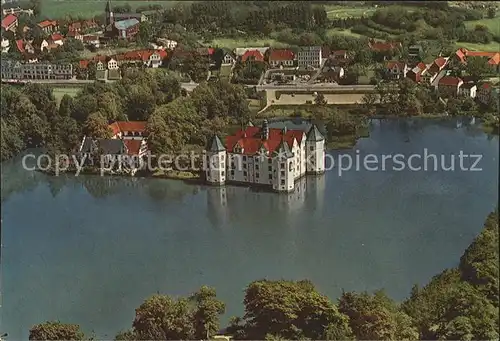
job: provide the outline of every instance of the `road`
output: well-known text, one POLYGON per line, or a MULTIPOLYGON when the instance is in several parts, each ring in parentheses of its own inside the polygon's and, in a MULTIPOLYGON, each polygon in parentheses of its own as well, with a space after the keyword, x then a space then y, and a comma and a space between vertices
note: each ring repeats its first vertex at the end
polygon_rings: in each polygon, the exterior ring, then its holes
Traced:
MULTIPOLYGON (((318 84, 288 85, 274 85, 270 84, 262 85, 245 85, 248 87, 255 87, 257 91, 264 90, 291 90, 304 91, 327 90, 350 91, 361 91, 372 90, 376 87, 373 85, 356 85, 342 86, 337 84, 323 83, 318 84)), ((92 84, 96 81, 92 80, 83 80, 71 79, 69 80, 24 80, 16 82, 18 83, 25 83, 29 82, 34 83, 48 84, 64 86, 92 84)), ((190 83, 181 83, 181 87, 190 92, 199 84, 192 82, 190 83)), ((8 82, 8 80, 2 80, 2 82, 8 82)))

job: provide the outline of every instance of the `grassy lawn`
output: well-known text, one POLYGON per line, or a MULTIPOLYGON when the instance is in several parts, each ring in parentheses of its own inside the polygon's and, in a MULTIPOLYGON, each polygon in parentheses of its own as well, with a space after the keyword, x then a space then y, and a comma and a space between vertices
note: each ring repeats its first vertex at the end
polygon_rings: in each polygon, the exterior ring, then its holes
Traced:
MULTIPOLYGON (((103 14, 106 4, 106 0, 42 0, 42 16, 49 18, 60 18, 69 15, 79 17, 89 18, 94 16, 103 14)), ((114 6, 124 5, 125 3, 129 3, 134 12, 137 7, 152 4, 159 4, 165 7, 171 7, 180 1, 171 1, 167 0, 163 1, 155 0, 156 1, 144 0, 114 0, 113 3, 114 6)), ((184 4, 189 1, 183 1, 184 4)))
POLYGON ((211 41, 210 45, 213 47, 223 47, 231 49, 242 47, 265 47, 269 46, 274 47, 285 47, 288 45, 273 39, 256 39, 252 38, 248 39, 242 38, 235 39, 227 38, 218 38, 211 41))
POLYGON ((137 49, 137 47, 133 44, 132 44, 128 47, 120 47, 122 48, 116 47, 117 48, 109 47, 105 48, 96 50, 95 52, 91 52, 90 50, 86 49, 81 52, 80 55, 82 59, 89 59, 97 55, 113 55, 137 49))
POLYGON ((489 44, 479 44, 462 42, 458 42, 456 43, 457 49, 463 47, 469 50, 477 51, 496 52, 500 51, 500 44, 493 42, 489 44))
POLYGON ((472 21, 468 21, 464 23, 468 29, 474 29, 476 25, 482 25, 488 27, 489 31, 495 35, 500 35, 500 18, 495 18, 491 19, 484 19, 472 21))
POLYGON ((329 37, 336 35, 342 35, 358 38, 363 37, 360 34, 352 32, 350 29, 344 30, 337 28, 330 28, 332 29, 328 29, 326 35, 329 37))
POLYGON ((376 9, 372 7, 368 6, 351 7, 347 6, 330 5, 326 5, 325 8, 328 18, 331 19, 345 18, 354 17, 360 17, 364 15, 366 16, 372 14, 376 9))
POLYGON ((63 96, 66 94, 70 95, 71 97, 75 97, 77 93, 81 90, 81 88, 75 87, 54 87, 52 91, 56 100, 58 105, 59 105, 60 102, 63 96))

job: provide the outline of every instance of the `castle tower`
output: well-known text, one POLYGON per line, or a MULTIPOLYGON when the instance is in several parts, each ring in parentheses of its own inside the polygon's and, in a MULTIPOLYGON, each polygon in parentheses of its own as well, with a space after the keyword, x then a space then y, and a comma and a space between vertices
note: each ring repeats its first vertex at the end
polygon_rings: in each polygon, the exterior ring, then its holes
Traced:
POLYGON ((106 27, 114 23, 114 15, 112 9, 111 2, 112 1, 108 0, 105 8, 106 20, 106 27))
POLYGON ((211 184, 219 185, 223 185, 225 183, 226 173, 226 150, 223 144, 218 136, 214 135, 209 141, 205 151, 205 163, 204 161, 205 169, 206 181, 211 184))
POLYGON ((325 169, 325 139, 318 129, 316 125, 313 125, 307 134, 306 141, 306 172, 310 174, 320 174, 324 173, 325 169))
POLYGON ((291 151, 288 145, 282 137, 280 144, 273 153, 273 189, 280 192, 290 192, 294 190, 294 155, 291 151))

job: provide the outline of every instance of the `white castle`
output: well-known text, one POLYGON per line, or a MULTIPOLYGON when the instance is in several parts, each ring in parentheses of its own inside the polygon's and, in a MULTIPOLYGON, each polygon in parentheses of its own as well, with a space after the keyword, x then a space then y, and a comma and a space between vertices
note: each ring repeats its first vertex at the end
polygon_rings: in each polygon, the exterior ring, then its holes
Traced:
POLYGON ((302 130, 293 130, 269 128, 267 120, 264 120, 262 127, 256 127, 251 123, 244 129, 240 130, 234 135, 227 137, 224 145, 216 134, 208 143, 205 152, 205 176, 208 183, 216 185, 223 185, 227 183, 245 183, 268 186, 279 192, 293 192, 295 187, 295 181, 307 174, 322 174, 325 170, 325 139, 316 126, 312 125, 307 134, 302 130))

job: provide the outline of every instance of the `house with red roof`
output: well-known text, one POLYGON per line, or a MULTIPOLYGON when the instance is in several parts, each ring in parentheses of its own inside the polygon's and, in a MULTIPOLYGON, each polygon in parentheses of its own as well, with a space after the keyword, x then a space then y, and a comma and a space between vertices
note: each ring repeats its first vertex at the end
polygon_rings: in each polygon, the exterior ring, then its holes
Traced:
POLYGON ((264 62, 264 57, 262 53, 258 50, 247 50, 241 57, 241 61, 244 63, 248 61, 251 61, 264 62))
POLYGON ((382 42, 371 40, 368 44, 368 46, 371 51, 380 55, 383 55, 383 59, 386 60, 390 55, 394 55, 394 54, 398 49, 402 48, 402 44, 399 42, 382 42))
POLYGON ((270 49, 267 51, 268 57, 268 63, 273 67, 283 66, 284 67, 293 67, 295 63, 295 56, 294 52, 288 49, 270 49))
POLYGON ((113 139, 136 140, 141 140, 145 138, 146 128, 146 123, 148 122, 142 121, 117 121, 109 125, 113 135, 112 137, 113 139))
POLYGON ((1 23, 2 29, 4 29, 6 31, 10 31, 15 32, 16 29, 18 25, 18 19, 14 14, 10 14, 8 15, 2 19, 1 23))
POLYGON ((211 184, 222 185, 226 183, 244 183, 255 185, 265 186, 275 191, 282 192, 294 191, 295 181, 306 174, 322 174, 324 170, 325 151, 324 147, 325 139, 316 126, 312 124, 307 130, 293 129, 287 129, 286 125, 282 128, 270 128, 265 119, 261 127, 256 127, 251 123, 245 128, 238 131, 233 135, 226 137, 224 143, 216 134, 209 140, 205 150, 206 159, 205 176, 206 181, 211 184))
POLYGON ((490 104, 492 97, 500 98, 499 96, 500 90, 498 87, 496 88, 491 84, 493 83, 486 82, 484 83, 483 83, 478 86, 477 94, 477 98, 482 104, 486 105, 490 104))
POLYGON ((53 33, 49 38, 49 45, 51 44, 55 44, 61 46, 64 44, 63 39, 64 41, 64 37, 61 34, 57 33, 53 33))
POLYGON ((44 33, 49 34, 50 34, 59 30, 58 22, 54 20, 45 20, 37 24, 38 26, 44 33))
POLYGON ((450 96, 452 97, 456 97, 459 93, 459 89, 462 85, 463 84, 463 80, 461 78, 457 77, 448 76, 444 76, 439 80, 438 85, 438 91, 441 96, 446 97, 450 96))
POLYGON ((389 61, 386 65, 386 77, 389 79, 401 79, 405 77, 406 77, 407 73, 409 69, 407 63, 398 61, 389 61))
POLYGON ((467 63, 467 57, 482 57, 486 60, 484 61, 495 70, 498 70, 500 63, 500 51, 496 52, 471 51, 465 48, 459 48, 451 57, 455 61, 465 64, 467 63))
POLYGON ((422 78, 422 74, 424 73, 427 68, 427 66, 425 63, 421 62, 416 65, 416 66, 409 70, 408 71, 406 77, 412 80, 416 83, 417 83, 421 82, 422 78))

